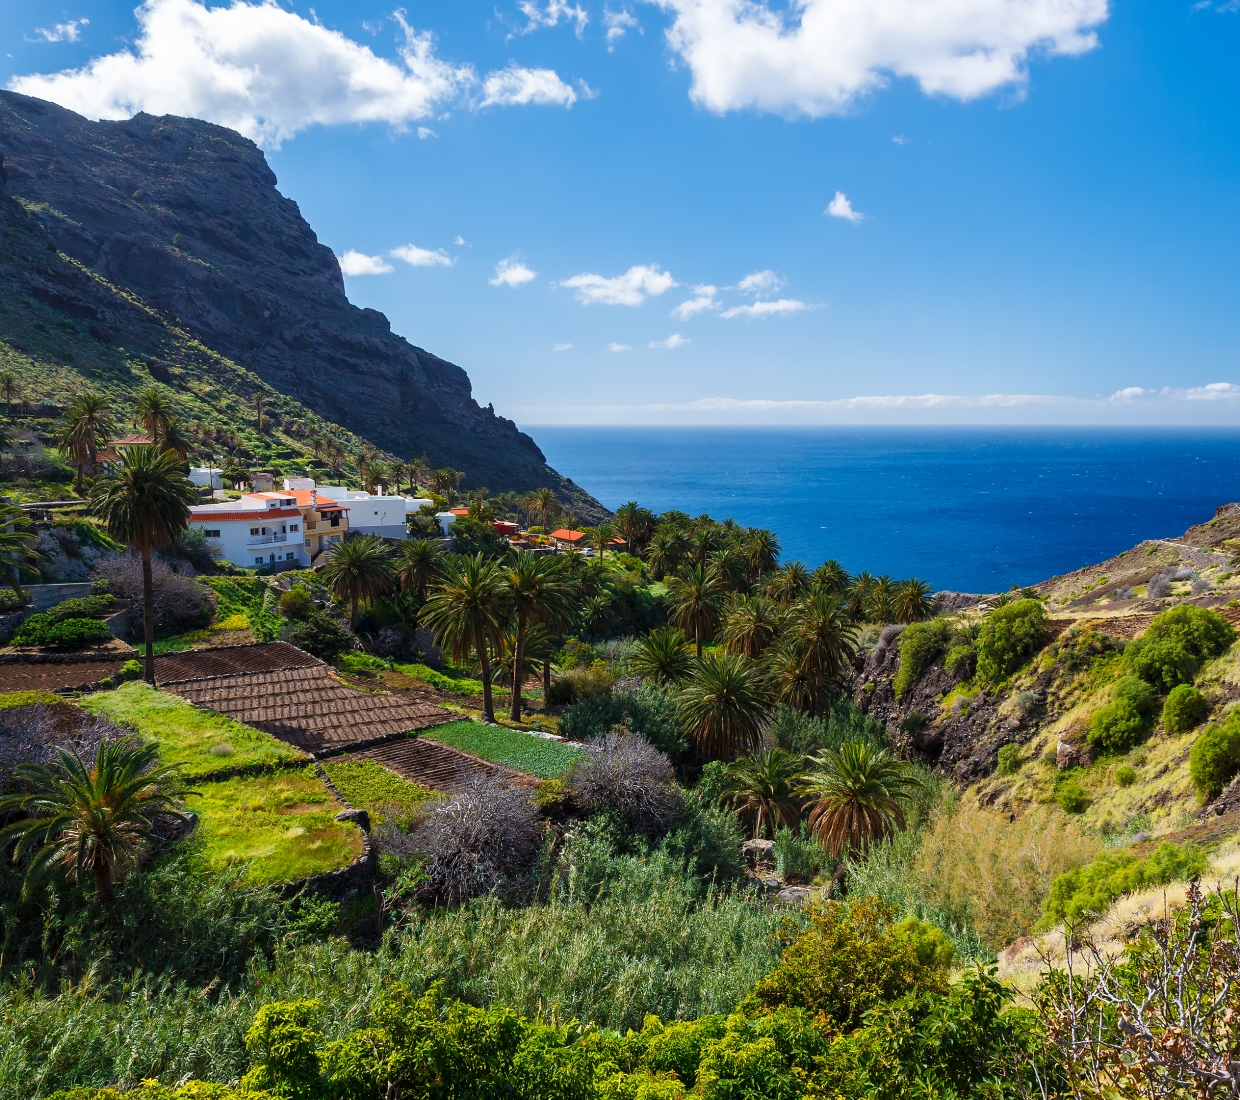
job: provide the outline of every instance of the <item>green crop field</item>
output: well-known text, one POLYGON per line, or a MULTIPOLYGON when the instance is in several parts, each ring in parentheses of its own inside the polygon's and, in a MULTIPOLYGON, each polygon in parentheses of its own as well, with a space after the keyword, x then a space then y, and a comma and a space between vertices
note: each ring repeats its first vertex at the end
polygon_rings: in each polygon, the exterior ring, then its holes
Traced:
POLYGON ((440 797, 439 793, 427 789, 405 779, 375 761, 363 759, 352 761, 327 762, 323 769, 347 802, 353 807, 367 811, 374 826, 387 821, 403 827, 411 823, 428 802, 440 797))
POLYGON ((584 755, 581 750, 570 745, 495 726, 464 720, 436 727, 420 735, 470 753, 487 760, 544 778, 554 778, 566 772, 574 761, 584 755))

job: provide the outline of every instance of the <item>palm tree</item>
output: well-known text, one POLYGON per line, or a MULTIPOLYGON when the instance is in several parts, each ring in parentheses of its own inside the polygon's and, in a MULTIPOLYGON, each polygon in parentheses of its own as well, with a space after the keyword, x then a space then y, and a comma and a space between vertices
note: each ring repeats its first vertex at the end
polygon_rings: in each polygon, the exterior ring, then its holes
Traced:
POLYGON ((633 554, 635 544, 640 536, 642 524, 642 514, 644 510, 640 508, 636 501, 629 501, 621 506, 616 510, 615 517, 618 529, 623 535, 626 541, 626 549, 628 553, 633 554))
POLYGON ((797 793, 811 803, 809 822, 811 831, 829 853, 837 858, 865 851, 870 844, 887 837, 904 826, 906 807, 924 785, 909 765, 867 742, 847 742, 838 750, 828 750, 808 760, 813 770, 806 772, 796 786, 797 793))
POLYGON ((869 572, 863 572, 853 577, 846 594, 847 611, 851 619, 855 622, 863 622, 868 620, 870 611, 875 579, 869 572))
MULTIPOLYGON (((398 494, 402 492, 402 486, 411 479, 411 468, 409 464, 398 460, 389 465, 389 471, 392 481, 392 486, 398 494)), ((412 494, 412 484, 409 490, 412 494)))
POLYGON ((37 564, 39 556, 31 546, 38 540, 29 520, 19 506, 0 501, 0 583, 7 585, 17 594, 21 595, 21 580, 23 576, 38 576, 37 564))
POLYGON ((604 637, 611 626, 613 618, 611 597, 602 592, 588 599, 582 610, 582 624, 589 635, 599 638, 604 637))
POLYGON ((689 551, 689 540, 687 534, 679 528, 661 526, 647 548, 647 557, 648 563, 655 576, 660 578, 675 572, 689 551))
POLYGON ((428 586, 441 574, 444 556, 438 544, 431 539, 409 539, 402 542, 397 552, 396 566, 397 576, 403 588, 416 590, 420 599, 425 601, 428 586))
POLYGON ((681 724, 693 741, 701 758, 733 760, 740 752, 756 750, 760 743, 770 701, 770 691, 761 670, 756 663, 743 656, 715 649, 698 660, 691 676, 679 692, 677 701, 681 724))
POLYGON ((261 435, 264 430, 264 414, 268 400, 266 394, 261 391, 256 391, 251 398, 251 402, 254 407, 256 416, 256 431, 261 435))
POLYGON ((718 619, 721 591, 715 578, 703 565, 695 564, 687 567, 681 577, 673 578, 668 584, 668 600, 671 610, 670 620, 678 627, 694 636, 697 656, 701 659, 703 648, 703 636, 713 629, 718 619))
POLYGON ((769 602, 759 596, 739 595, 734 598, 725 612, 718 639, 732 652, 742 654, 751 658, 759 658, 773 644, 783 618, 769 602))
POLYGON ((120 447, 121 465, 116 472, 99 480, 91 493, 92 508, 101 517, 111 536, 136 548, 141 555, 144 601, 145 678, 154 687, 154 609, 151 564, 151 550, 169 546, 188 526, 189 508, 197 499, 197 493, 178 466, 175 455, 160 451, 154 444, 120 447))
POLYGON ((660 514, 658 518, 659 526, 674 529, 688 530, 692 522, 691 518, 683 511, 672 509, 660 514))
POLYGON ((61 869, 77 882, 88 873, 93 876, 100 899, 106 904, 113 903, 115 875, 136 865, 158 818, 167 817, 188 821, 174 797, 176 785, 174 768, 158 766, 158 745, 128 738, 100 741, 91 767, 75 752, 56 747, 59 762, 49 767, 28 763, 18 764, 14 773, 32 789, 0 799, 0 816, 23 812, 27 816, 0 831, 0 848, 16 839, 12 861, 17 862, 34 848, 23 886, 23 900, 29 900, 33 890, 53 869, 61 869))
POLYGON ((802 562, 796 561, 779 568, 767 576, 763 585, 764 593, 767 597, 786 607, 791 605, 801 598, 808 589, 810 584, 809 574, 802 562))
POLYGON ((930 586, 919 579, 911 578, 899 582, 893 602, 893 611, 896 620, 902 623, 910 623, 924 620, 933 614, 933 605, 930 586))
POLYGON ((848 573, 836 559, 828 559, 811 574, 811 587, 818 589, 824 589, 830 594, 838 597, 843 595, 847 588, 850 580, 848 573))
POLYGON ((897 591, 897 582, 885 574, 875 578, 871 592, 869 608, 869 618, 876 623, 889 623, 895 620, 894 604, 897 591))
POLYGON ((797 608, 794 631, 795 646, 814 685, 814 717, 822 717, 824 709, 824 688, 826 683, 840 680, 856 649, 855 629, 840 601, 820 590, 810 596, 797 608))
POLYGON ((651 631, 638 645, 629 658, 629 665, 633 672, 644 679, 653 681, 665 687, 678 684, 688 677, 693 667, 693 658, 689 643, 681 631, 669 626, 660 626, 651 631))
POLYGON ((334 478, 339 478, 344 465, 346 456, 343 449, 337 441, 328 439, 323 445, 323 460, 334 478))
POLYGON ((519 552, 501 569, 508 605, 516 617, 515 642, 513 656, 513 677, 510 714, 511 721, 519 722, 522 715, 522 689, 527 627, 532 623, 556 627, 568 624, 574 613, 573 588, 556 559, 525 550, 519 552))
POLYGON ((764 751, 740 757, 724 768, 720 801, 731 804, 740 816, 751 822, 751 835, 756 839, 768 834, 773 839, 779 827, 796 828, 800 817, 800 803, 793 791, 803 767, 803 758, 775 747, 764 751))
POLYGON ((531 518, 539 517, 541 526, 547 527, 550 517, 557 515, 560 511, 560 503, 553 490, 544 486, 531 491, 525 498, 524 507, 531 518))
POLYGON ((58 441, 74 458, 78 469, 77 492, 82 493, 83 465, 90 465, 93 471, 97 460, 98 444, 112 429, 110 404, 107 398, 97 393, 79 394, 71 401, 64 416, 58 441))
POLYGON ((764 661, 778 702, 799 711, 811 711, 814 705, 814 681, 804 659, 804 655, 793 636, 786 636, 766 651, 764 661))
POLYGON ((617 529, 615 525, 610 523, 603 523, 591 529, 589 533, 591 543, 598 554, 600 563, 604 560, 605 550, 611 540, 617 536, 617 529))
POLYGON ((749 566, 751 583, 757 584, 763 575, 776 567, 781 549, 781 545, 775 535, 770 530, 750 528, 746 534, 744 547, 749 566))
POLYGON ((6 402, 6 413, 11 421, 13 417, 13 402, 20 393, 20 386, 13 371, 4 371, 0 376, 0 392, 3 392, 6 402))
POLYGON ((172 412, 168 402, 157 388, 150 387, 139 394, 134 406, 134 417, 136 425, 143 429, 153 444, 159 444, 162 440, 165 427, 172 412))
POLYGON ((744 583, 747 570, 747 563, 741 551, 732 545, 724 545, 722 548, 710 554, 707 563, 722 587, 730 591, 735 591, 744 583))
POLYGON ((693 561, 699 564, 704 564, 709 556, 719 547, 721 541, 716 527, 698 522, 689 536, 689 552, 693 561))
POLYGON ((423 613, 423 619, 435 633, 438 644, 447 649, 458 664, 467 662, 472 652, 480 662, 483 690, 483 719, 494 724, 489 649, 499 649, 501 633, 506 612, 506 587, 498 566, 487 561, 480 552, 447 569, 439 588, 431 594, 423 613))
POLYGON ((195 448, 195 442, 186 429, 181 418, 171 415, 166 421, 160 444, 162 451, 174 453, 181 463, 185 463, 189 455, 195 448))
POLYGON ((335 598, 350 600, 350 631, 356 628, 360 600, 371 600, 391 589, 396 575, 392 559, 382 538, 373 534, 365 534, 336 543, 330 551, 322 570, 323 579, 330 587, 335 598))

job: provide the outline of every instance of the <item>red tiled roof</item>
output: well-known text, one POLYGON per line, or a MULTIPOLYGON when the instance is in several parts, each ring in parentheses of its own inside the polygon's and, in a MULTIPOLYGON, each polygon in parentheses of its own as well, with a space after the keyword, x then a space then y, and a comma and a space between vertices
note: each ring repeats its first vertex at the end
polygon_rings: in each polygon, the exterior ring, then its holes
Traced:
POLYGON ((106 447, 111 448, 122 446, 150 445, 154 442, 150 437, 144 434, 135 434, 106 441, 106 447))
POLYGON ((466 507, 454 507, 449 509, 449 513, 455 516, 467 516, 470 510, 466 507))
POLYGON ((215 509, 208 506, 199 508, 191 506, 191 520, 198 522, 219 521, 251 521, 263 519, 301 517, 301 512, 297 509, 283 508, 260 510, 235 511, 222 509, 215 509))
POLYGON ((563 529, 559 529, 550 534, 551 538, 563 541, 576 542, 586 539, 585 533, 579 531, 563 529))
MULTIPOLYGON (((253 496, 257 496, 267 499, 286 499, 291 497, 296 500, 298 506, 303 508, 312 506, 310 498, 311 494, 315 490, 293 489, 281 492, 275 491, 247 494, 253 496)), ((347 511, 347 506, 339 504, 333 499, 319 494, 317 499, 316 510, 325 511, 340 509, 347 511)))

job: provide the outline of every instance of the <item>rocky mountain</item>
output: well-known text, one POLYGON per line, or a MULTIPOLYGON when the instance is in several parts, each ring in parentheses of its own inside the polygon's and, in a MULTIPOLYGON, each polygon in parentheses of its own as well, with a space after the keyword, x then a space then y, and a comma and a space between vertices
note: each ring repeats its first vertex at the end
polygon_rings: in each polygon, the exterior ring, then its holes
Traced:
MULTIPOLYGON (((93 122, 53 104, 9 92, 0 92, 0 143, 7 188, 47 254, 3 273, 13 292, 58 312, 102 346, 123 346, 128 360, 177 355, 164 338, 175 329, 329 423, 335 423, 403 460, 426 455, 434 465, 451 465, 466 472, 466 483, 505 492, 549 485, 585 518, 601 518, 606 511, 586 493, 550 468, 534 440, 474 400, 466 371, 394 335, 384 314, 350 304, 337 260, 302 217, 296 203, 279 193, 275 176, 256 144, 225 128, 197 120, 141 114, 124 122, 93 122)), ((14 206, 5 215, 13 227, 22 221, 14 206)), ((70 359, 48 348, 52 360, 70 359)))

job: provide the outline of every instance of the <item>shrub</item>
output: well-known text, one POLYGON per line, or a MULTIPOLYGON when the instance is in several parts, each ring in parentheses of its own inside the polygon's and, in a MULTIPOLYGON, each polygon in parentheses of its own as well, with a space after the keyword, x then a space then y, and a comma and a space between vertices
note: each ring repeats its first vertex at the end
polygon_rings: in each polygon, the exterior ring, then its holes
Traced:
POLYGON ((1042 603, 1035 599, 1021 599, 992 611, 982 623, 977 643, 977 673, 985 682, 998 683, 1021 667, 1046 640, 1046 617, 1042 603))
MULTIPOLYGON (((206 627, 210 622, 213 611, 213 602, 208 592, 191 577, 178 574, 157 558, 151 561, 155 629, 160 634, 178 633, 206 627)), ((133 637, 140 635, 143 625, 143 589, 141 560, 136 554, 116 554, 102 560, 96 568, 97 574, 106 579, 115 595, 132 602, 126 617, 128 636, 133 637)))
POLYGON ((30 601, 30 593, 24 589, 16 591, 9 587, 0 588, 0 613, 16 610, 26 606, 30 601))
POLYGON ((774 857, 777 873, 786 880, 810 882, 822 870, 829 865, 829 859, 822 845, 809 834, 806 825, 802 821, 799 833, 785 827, 779 828, 776 832, 772 853, 774 857))
POLYGON ((1075 814, 1083 812, 1088 804, 1088 800, 1083 789, 1076 779, 1068 779, 1061 783, 1056 792, 1056 800, 1058 804, 1066 813, 1075 814))
POLYGON ((950 623, 942 617, 923 622, 910 624, 900 636, 900 665, 893 685, 897 700, 901 699, 917 682, 934 661, 948 646, 951 636, 950 623))
POLYGON ((959 680, 968 680, 975 674, 977 666, 977 651, 975 646, 971 641, 955 645, 948 649, 944 661, 944 666, 947 672, 959 680))
POLYGON ((1146 682, 1135 676, 1123 676, 1111 689, 1112 701, 1092 714, 1089 721, 1088 741, 1104 752, 1122 752, 1143 740, 1153 728, 1155 717, 1155 702, 1154 691, 1146 682))
POLYGON ((1210 703, 1200 691, 1190 684, 1180 684, 1171 690, 1164 705, 1161 717, 1162 725, 1168 732, 1177 734, 1186 732, 1199 726, 1208 716, 1210 709, 1210 703))
POLYGON ((45 614, 51 622, 58 622, 69 619, 90 618, 97 616, 110 608, 115 600, 109 595, 93 595, 88 597, 68 599, 50 609, 45 614))
POLYGON ((283 617, 299 621, 307 621, 315 609, 314 601, 311 595, 305 588, 297 586, 282 594, 277 602, 278 611, 283 617))
POLYGON ((654 683, 644 683, 635 690, 619 690, 610 695, 587 697, 569 707, 560 718, 559 734, 574 740, 585 741, 599 736, 622 725, 630 732, 641 736, 675 761, 688 749, 676 719, 675 703, 670 693, 654 683))
POLYGON ((1047 928, 1062 920, 1075 920, 1103 913, 1117 897, 1180 880, 1190 879, 1200 874, 1207 862, 1204 854, 1192 846, 1163 842, 1154 852, 1143 858, 1123 850, 1104 851, 1088 864, 1069 871, 1058 877, 1052 885, 1044 906, 1044 916, 1037 927, 1047 928))
POLYGON ((618 817, 630 831, 648 836, 662 835, 678 822, 683 812, 683 799, 675 784, 670 759, 638 735, 621 730, 601 735, 588 754, 573 765, 566 777, 566 783, 575 802, 589 813, 607 812, 618 817))
POLYGON ((574 699, 583 699, 608 694, 615 682, 615 676, 607 669, 605 661, 597 658, 590 666, 570 669, 562 677, 572 684, 574 699))
POLYGON ((136 679, 141 677, 143 673, 143 664, 134 658, 124 663, 119 671, 114 675, 117 681, 126 681, 136 679))
POLYGON ((1227 784, 1240 770, 1240 708, 1233 708, 1222 723, 1211 724, 1197 737, 1190 752, 1190 776, 1197 789, 1200 800, 1204 803, 1218 795, 1227 784))
POLYGON ((863 741, 877 748, 889 748, 890 742, 885 726, 877 719, 865 714, 844 695, 831 701, 830 710, 826 719, 816 719, 812 715, 782 705, 776 708, 767 731, 767 737, 773 746, 798 755, 806 756, 815 754, 827 749, 838 749, 847 741, 863 741))
POLYGON ((18 646, 42 646, 69 649, 80 648, 87 645, 111 641, 113 636, 107 625, 97 619, 71 618, 58 621, 46 614, 35 614, 24 621, 14 636, 13 643, 18 646))
POLYGON ((1022 763, 1021 747, 1013 743, 1008 743, 999 748, 997 758, 997 770, 1000 775, 1009 776, 1015 774, 1019 769, 1022 763))
POLYGON ((314 656, 324 660, 330 660, 345 651, 354 648, 357 640, 347 629, 326 613, 315 610, 307 620, 293 629, 287 637, 290 642, 314 656))
POLYGON ((917 710, 913 710, 900 722, 899 727, 902 733, 908 736, 914 736, 922 730, 928 722, 928 718, 924 714, 917 710))
POLYGON ((574 681, 560 677, 552 680, 544 701, 547 707, 557 707, 573 703, 576 697, 574 681))
POLYGON ((1181 605, 1156 616, 1141 638, 1135 640, 1124 650, 1123 663, 1125 670, 1136 674, 1163 691, 1169 691, 1179 684, 1188 683, 1203 663, 1222 655, 1236 639, 1236 632, 1227 621, 1215 611, 1190 605, 1181 605))
POLYGON ((1131 765, 1122 765, 1115 770, 1114 777, 1116 784, 1122 788, 1126 788, 1133 785, 1136 781, 1137 777, 1137 772, 1131 765))

